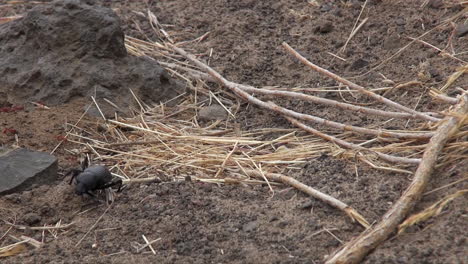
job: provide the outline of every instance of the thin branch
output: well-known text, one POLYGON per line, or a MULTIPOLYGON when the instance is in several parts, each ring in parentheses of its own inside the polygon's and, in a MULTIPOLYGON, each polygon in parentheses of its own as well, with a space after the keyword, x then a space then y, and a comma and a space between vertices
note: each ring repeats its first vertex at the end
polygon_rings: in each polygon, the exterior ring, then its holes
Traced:
POLYGON ((115 203, 111 203, 113 204, 109 205, 101 215, 91 227, 82 237, 75 245, 76 248, 92 230, 96 227, 99 222, 107 212, 112 206, 115 203))
POLYGON ((358 263, 371 251, 384 241, 396 230, 398 226, 404 219, 408 213, 416 204, 422 196, 425 188, 430 178, 440 152, 449 138, 458 131, 460 123, 468 112, 468 95, 464 95, 460 102, 456 107, 453 114, 448 116, 440 123, 435 135, 431 139, 423 155, 422 161, 416 171, 412 182, 401 197, 383 217, 381 222, 372 228, 366 231, 356 238, 350 241, 340 250, 329 258, 326 263, 328 264, 343 263, 358 263))
POLYGON ((409 113, 395 112, 386 111, 382 110, 359 106, 347 103, 344 103, 333 100, 305 94, 295 92, 285 91, 271 90, 261 89, 250 86, 244 85, 240 85, 240 88, 247 92, 256 93, 267 95, 288 97, 312 102, 340 108, 347 110, 366 114, 370 114, 385 117, 392 118, 396 118, 407 119, 412 117, 413 115, 409 113))
POLYGON ((317 130, 311 127, 306 125, 299 121, 293 118, 289 117, 284 117, 294 125, 310 133, 320 137, 326 140, 334 143, 344 148, 356 150, 360 151, 373 153, 382 159, 388 162, 395 163, 420 164, 421 159, 411 158, 399 157, 386 154, 377 151, 371 150, 356 144, 351 143, 341 139, 328 135, 317 130))
POLYGON ((358 212, 348 205, 337 199, 321 192, 294 179, 294 178, 280 174, 274 173, 262 173, 258 171, 254 170, 246 170, 245 172, 250 176, 262 179, 265 177, 271 180, 278 181, 291 186, 307 194, 328 204, 345 212, 349 217, 355 221, 359 222, 363 227, 368 228, 370 227, 370 224, 366 221, 364 217, 358 213, 358 212))
POLYGON ((70 227, 76 223, 72 222, 68 224, 59 225, 51 226, 46 226, 32 227, 20 225, 17 225, 4 220, 4 222, 8 225, 17 229, 24 230, 45 230, 62 229, 66 229, 70 227))
POLYGON ((366 89, 365 88, 345 79, 329 71, 314 64, 301 55, 291 47, 285 42, 283 42, 283 47, 290 53, 298 59, 304 64, 314 70, 318 72, 328 76, 333 79, 348 86, 353 89, 357 90, 362 93, 372 98, 393 108, 409 113, 411 113, 413 117, 417 117, 425 120, 435 122, 440 121, 440 119, 428 115, 414 110, 410 108, 404 106, 386 98, 366 89))
POLYGON ((371 129, 348 125, 343 124, 318 117, 310 115, 299 113, 289 109, 279 106, 272 102, 265 102, 256 98, 244 91, 241 87, 245 88, 245 86, 227 80, 212 68, 197 59, 192 55, 173 45, 168 44, 177 52, 190 60, 199 67, 204 70, 217 80, 217 82, 225 86, 231 90, 237 95, 245 100, 262 107, 284 115, 303 120, 311 121, 323 125, 346 131, 352 131, 357 133, 368 134, 376 136, 403 138, 408 138, 425 139, 429 138, 433 135, 432 132, 412 133, 401 133, 375 129, 371 129))

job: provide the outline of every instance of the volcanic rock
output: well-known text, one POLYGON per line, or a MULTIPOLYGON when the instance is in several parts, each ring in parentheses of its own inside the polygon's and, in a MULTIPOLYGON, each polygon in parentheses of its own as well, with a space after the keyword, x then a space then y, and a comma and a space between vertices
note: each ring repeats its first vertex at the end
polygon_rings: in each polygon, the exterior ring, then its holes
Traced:
POLYGON ((122 109, 135 102, 129 88, 146 103, 165 101, 178 95, 178 85, 156 61, 128 55, 124 43, 124 34, 120 26, 120 19, 111 9, 99 6, 92 1, 76 0, 61 0, 35 7, 22 18, 0 25, 0 94, 5 93, 7 101, 12 104, 20 104, 30 101, 39 101, 49 105, 55 105, 65 103, 75 98, 95 96, 103 105, 105 97, 122 109))

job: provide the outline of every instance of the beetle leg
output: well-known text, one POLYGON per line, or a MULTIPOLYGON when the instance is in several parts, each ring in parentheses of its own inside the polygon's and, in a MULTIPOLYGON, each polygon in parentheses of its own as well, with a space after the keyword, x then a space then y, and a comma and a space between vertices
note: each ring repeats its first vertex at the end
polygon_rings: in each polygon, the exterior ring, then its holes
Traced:
POLYGON ((93 198, 96 199, 98 198, 94 195, 94 194, 89 191, 84 192, 93 198))
POLYGON ((105 189, 113 186, 118 185, 118 189, 117 192, 120 192, 121 190, 122 184, 123 184, 121 179, 117 179, 119 180, 115 180, 111 182, 105 184, 100 187, 99 189, 105 189))
POLYGON ((72 176, 70 180, 69 184, 72 184, 73 181, 76 177, 77 176, 82 172, 82 170, 76 169, 71 169, 68 173, 64 174, 67 176, 71 174, 72 176))

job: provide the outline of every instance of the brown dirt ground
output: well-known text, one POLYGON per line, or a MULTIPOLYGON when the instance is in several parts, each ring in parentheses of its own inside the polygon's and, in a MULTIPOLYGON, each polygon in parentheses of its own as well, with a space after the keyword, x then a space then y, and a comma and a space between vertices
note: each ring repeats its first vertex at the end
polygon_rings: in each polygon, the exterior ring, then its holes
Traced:
MULTIPOLYGON (((18 236, 23 234, 40 240, 45 236, 45 246, 37 250, 30 250, 18 256, 1 259, 3 263, 320 263, 344 242, 359 234, 363 228, 351 222, 340 212, 313 199, 311 208, 301 209, 310 199, 303 194, 282 186, 273 198, 266 186, 223 186, 186 182, 168 182, 129 187, 119 194, 116 202, 79 246, 74 246, 103 213, 106 207, 75 196, 65 177, 61 176, 58 181, 21 193, 0 197, 0 220, 10 220, 14 214, 18 224, 31 223, 32 214, 40 218, 33 225, 76 222, 75 226, 54 238, 49 232, 12 230, 8 234, 18 236), (162 238, 154 244, 155 256, 149 251, 137 254, 132 246, 135 242, 142 243, 142 233, 151 240, 162 238), (334 233, 321 232, 325 228, 334 233)), ((422 1, 370 1, 361 17, 368 17, 367 23, 349 43, 344 55, 346 62, 334 58, 326 52, 336 53, 347 39, 363 3, 359 1, 328 1, 320 8, 303 1, 286 0, 272 1, 239 0, 171 1, 102 1, 104 5, 114 8, 121 17, 127 34, 140 38, 154 38, 151 27, 131 11, 144 11, 149 6, 176 41, 193 39, 210 31, 208 39, 185 48, 207 57, 212 48, 211 65, 232 81, 259 86, 310 87, 337 85, 332 81, 303 67, 282 49, 281 44, 284 40, 319 65, 346 77, 357 76, 381 62, 409 42, 408 37, 416 37, 462 9, 452 1, 443 1, 442 7, 431 1, 430 6, 421 7, 422 1), (135 21, 140 24, 146 36, 136 30, 135 21)), ((303 182, 350 204, 372 222, 378 221, 409 184, 411 177, 374 170, 362 164, 357 164, 359 177, 355 172, 355 164, 324 155, 310 161, 302 171, 290 175, 303 182)), ((391 238, 368 256, 364 263, 468 263, 466 235, 467 217, 466 196, 451 202, 441 215, 408 230, 406 234, 391 238)), ((430 101, 428 96, 421 97, 429 87, 439 87, 461 64, 421 44, 413 44, 397 59, 390 61, 375 72, 352 79, 371 88, 385 86, 382 75, 398 83, 419 79, 425 83, 389 95, 391 99, 420 110, 437 110, 446 107, 430 101)), ((16 113, 0 113, 0 128, 15 128, 18 132, 20 146, 50 152, 58 143, 57 137, 64 135, 64 122, 76 123, 88 101, 79 100, 50 110, 38 110, 31 105, 16 113)), ((244 129, 265 127, 289 127, 284 119, 250 106, 238 114, 237 120, 244 129)), ((291 101, 286 103, 303 111, 351 124, 365 125, 372 121, 364 117, 345 115, 334 109, 291 101)), ((433 189, 466 177, 466 160, 453 167, 435 173, 428 189, 433 189)), ((76 146, 66 142, 56 151, 61 172, 77 166, 77 159, 68 151, 76 146)), ((467 186, 462 183, 425 196, 413 212, 418 212, 445 196, 467 186)), ((438 29, 423 39, 438 47, 445 47, 453 31, 451 26, 438 29)), ((452 38, 452 44, 460 59, 468 60, 468 42, 466 37, 452 38)), ((24 13, 32 4, 0 6, 0 17, 24 13)), ((15 145, 15 136, 0 133, 0 144, 15 145)), ((454 86, 466 87, 468 83, 466 74, 454 86)), ((86 116, 84 123, 95 126, 99 121, 86 116)), ((13 242, 8 236, 0 240, 0 247, 13 242)), ((0 234, 4 234, 9 227, 0 223, 0 234)), ((338 98, 336 93, 320 94, 329 98, 338 98)))

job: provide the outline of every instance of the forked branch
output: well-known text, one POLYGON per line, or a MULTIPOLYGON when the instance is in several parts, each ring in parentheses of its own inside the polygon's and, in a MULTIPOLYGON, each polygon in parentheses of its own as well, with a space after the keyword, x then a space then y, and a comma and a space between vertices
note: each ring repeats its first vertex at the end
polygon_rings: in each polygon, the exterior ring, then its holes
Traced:
MULTIPOLYGON (((281 114, 285 116, 314 122, 339 129, 353 131, 358 133, 375 135, 376 136, 386 136, 400 138, 411 138, 426 139, 432 136, 432 132, 412 133, 403 133, 387 131, 344 125, 340 123, 327 120, 317 117, 296 112, 277 105, 272 102, 265 102, 254 97, 245 91, 242 87, 247 87, 244 85, 234 83, 227 80, 212 68, 197 59, 192 55, 173 45, 171 46, 175 51, 184 56, 200 68, 205 71, 219 83, 232 91, 237 95, 247 101, 263 108, 268 109, 281 114)), ((397 162, 412 163, 418 163, 419 159, 409 159, 396 157, 392 158, 392 156, 381 153, 377 155, 384 158, 388 161, 392 159, 397 162)), ((352 148, 350 144, 347 144, 346 148, 352 148)), ((360 146, 359 150, 364 150, 366 149, 360 146)))
POLYGON ((352 219, 360 223, 364 227, 368 229, 370 225, 365 218, 354 209, 348 205, 341 201, 329 195, 323 193, 292 178, 281 174, 273 173, 262 173, 258 171, 252 170, 244 170, 250 176, 262 179, 265 177, 270 180, 284 183, 289 185, 307 194, 328 204, 343 211, 345 213, 352 219))
POLYGON ((390 236, 404 219, 409 212, 420 199, 429 180, 437 160, 438 156, 448 139, 458 131, 459 126, 467 116, 468 112, 468 95, 464 95, 460 100, 452 114, 443 119, 440 123, 438 128, 429 143, 424 152, 421 162, 416 171, 412 182, 403 194, 387 213, 383 216, 382 221, 356 238, 348 242, 345 246, 332 256, 329 259, 326 263, 330 264, 343 263, 358 263, 371 251, 390 236))
POLYGON ((310 68, 318 72, 328 76, 333 79, 374 99, 387 105, 391 107, 411 114, 416 117, 429 121, 435 122, 440 121, 440 119, 414 110, 410 108, 404 106, 368 90, 363 87, 358 85, 335 74, 314 64, 301 55, 291 47, 285 42, 283 42, 283 47, 290 53, 298 59, 304 64, 310 68))

